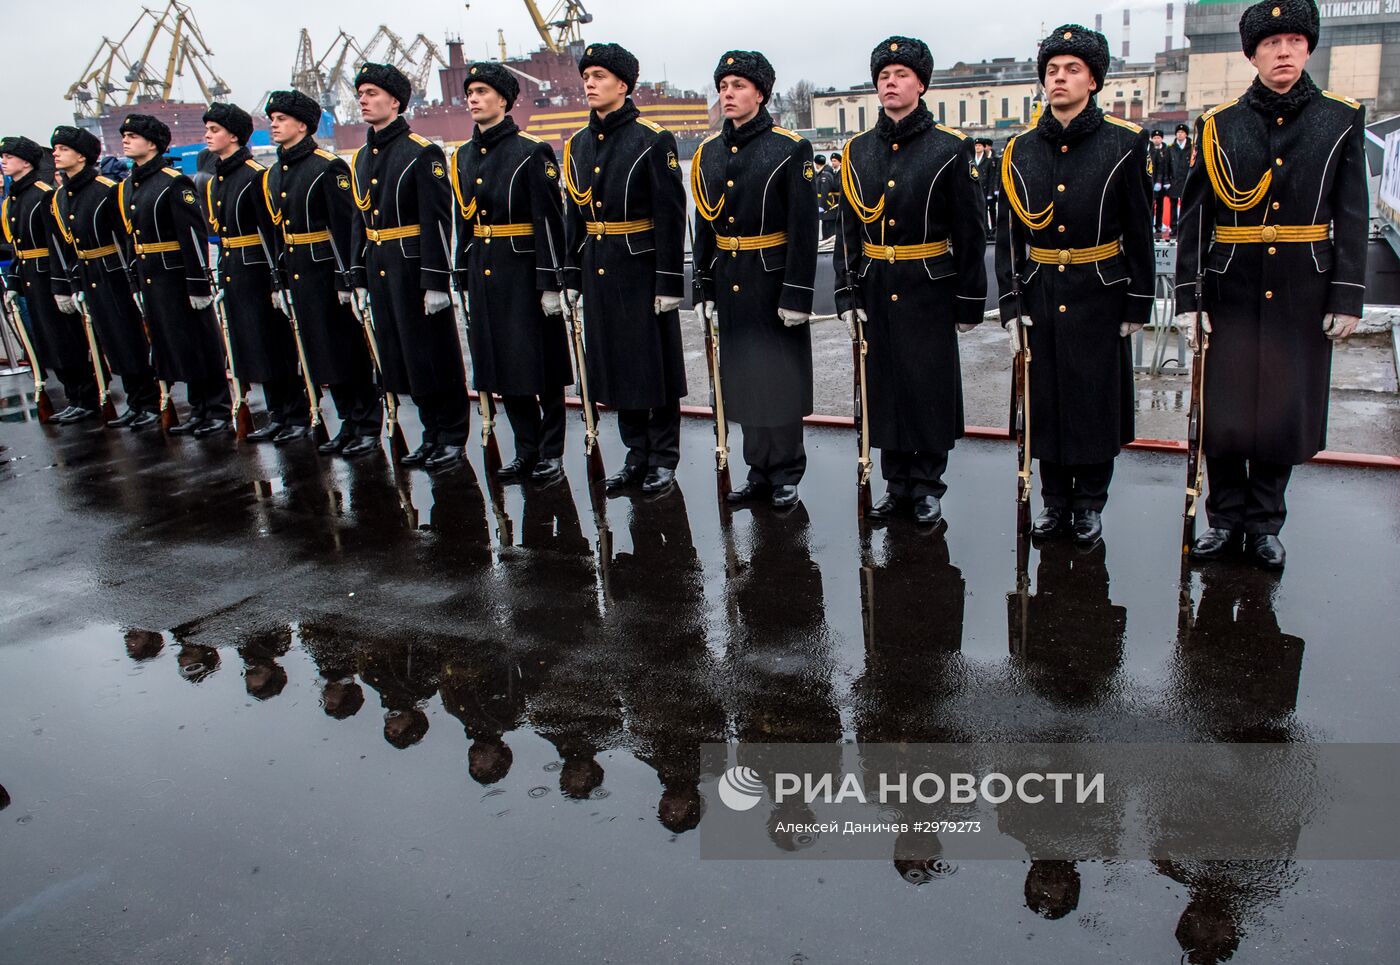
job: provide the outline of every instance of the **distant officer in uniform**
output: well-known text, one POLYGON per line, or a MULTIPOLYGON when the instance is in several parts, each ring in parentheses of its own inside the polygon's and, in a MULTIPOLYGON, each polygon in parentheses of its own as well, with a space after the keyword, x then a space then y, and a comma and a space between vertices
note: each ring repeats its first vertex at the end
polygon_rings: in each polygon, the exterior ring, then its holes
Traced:
POLYGON ((168 126, 150 115, 132 114, 121 125, 124 152, 134 163, 131 177, 117 184, 117 195, 133 258, 128 258, 138 278, 151 337, 156 371, 167 383, 186 382, 192 416, 170 432, 205 437, 228 431, 230 424, 230 401, 221 335, 212 308, 212 293, 200 257, 207 259, 207 225, 192 180, 168 165, 164 156, 171 137, 168 126))
POLYGON ((1311 0, 1273 0, 1248 7, 1239 23, 1244 52, 1259 74, 1243 96, 1214 108, 1196 122, 1200 158, 1187 179, 1178 244, 1176 293, 1180 324, 1191 329, 1199 307, 1204 331, 1210 334, 1204 377, 1204 447, 1209 486, 1206 508, 1211 528, 1196 541, 1192 555, 1206 560, 1223 556, 1244 534, 1247 551, 1264 567, 1282 568, 1286 556, 1278 535, 1286 518, 1285 491, 1293 466, 1304 463, 1325 446, 1333 342, 1353 334, 1363 310, 1369 210, 1364 141, 1365 111, 1358 103, 1318 89, 1304 68, 1318 40, 1319 14, 1311 0), (1203 302, 1197 306, 1194 291, 1198 272, 1204 272, 1203 302))
POLYGON ((957 333, 972 330, 983 318, 986 295, 985 195, 972 139, 937 123, 922 99, 933 69, 932 53, 922 40, 897 36, 882 41, 872 52, 869 66, 881 107, 875 128, 848 141, 843 158, 845 189, 837 253, 836 306, 854 339, 857 316, 863 323, 867 349, 867 384, 871 445, 879 449, 887 493, 869 512, 876 520, 911 514, 919 523, 934 524, 941 518, 948 454, 965 429, 957 333))
POLYGON ((562 168, 568 194, 565 207, 566 253, 566 298, 582 297, 588 376, 593 399, 618 411, 619 430, 628 451, 623 467, 605 481, 610 492, 641 481, 643 492, 659 492, 671 486, 679 459, 679 401, 687 392, 678 313, 684 289, 684 249, 686 198, 673 134, 642 116, 630 97, 640 71, 636 57, 616 43, 589 44, 578 64, 591 110, 589 123, 566 142, 562 168))
POLYGON ((265 426, 248 434, 248 441, 285 443, 304 438, 309 430, 309 406, 298 368, 296 349, 289 323, 273 300, 272 267, 268 260, 273 226, 263 195, 265 168, 253 159, 246 145, 253 131, 253 118, 236 105, 214 102, 204 114, 206 147, 217 157, 216 170, 205 189, 211 227, 220 241, 216 277, 224 296, 223 303, 233 354, 230 366, 245 387, 251 382, 261 383, 269 419, 265 426))
POLYGON ((13 181, 0 213, 0 232, 16 254, 3 276, 4 298, 7 310, 23 295, 29 312, 28 330, 40 366, 53 372, 62 384, 69 405, 50 420, 57 425, 78 422, 94 417, 98 407, 98 392, 83 326, 68 294, 54 294, 66 289, 59 263, 51 252, 53 186, 41 179, 39 169, 45 153, 43 147, 27 137, 7 137, 0 141, 0 170, 13 181))
MULTIPOLYGON (((403 115, 412 94, 411 82, 394 66, 366 63, 356 77, 361 113, 370 128, 365 146, 357 150, 352 166, 357 217, 356 266, 363 271, 373 312, 385 391, 411 394, 423 425, 422 445, 402 459, 404 465, 421 465, 429 470, 450 467, 462 459, 470 408, 456 318, 449 295, 452 219, 452 196, 445 155, 439 146, 412 131, 403 115)), ((361 448, 365 439, 346 448, 346 455, 361 448)))
POLYGON ((996 177, 997 169, 992 142, 988 139, 976 139, 974 148, 975 154, 972 166, 977 172, 974 178, 980 185, 980 191, 984 200, 984 228, 989 239, 994 235, 996 219, 996 177))
POLYGON ((1108 41, 1097 32, 1072 23, 1058 28, 1039 47, 1038 70, 1049 104, 1035 128, 1009 141, 1002 158, 1003 194, 996 253, 1002 321, 1009 329, 1013 351, 1028 338, 1032 357, 1030 381, 1030 453, 1039 460, 1044 509, 1033 525, 1033 535, 1046 536, 1071 528, 1076 541, 1092 544, 1102 535, 1101 517, 1118 451, 1134 437, 1134 391, 1128 337, 1143 327, 1153 307, 1155 262, 1150 205, 1151 186, 1146 175, 1147 136, 1138 126, 1104 113, 1094 101, 1109 65, 1108 41))
MULTIPOLYGON (((357 451, 373 450, 383 425, 383 408, 366 339, 352 301, 357 282, 351 266, 355 213, 349 165, 335 154, 319 148, 313 134, 321 120, 321 108, 313 99, 296 90, 273 91, 266 106, 272 140, 278 145, 277 161, 266 172, 261 190, 273 227, 270 241, 284 282, 291 290, 291 309, 295 312, 312 385, 328 387, 341 423, 337 436, 320 445, 321 453, 340 453, 353 445, 357 451)), ((293 423, 279 441, 284 444, 298 437, 293 423)))
POLYGON ((806 464, 802 419, 814 409, 810 320, 817 255, 817 213, 810 203, 815 175, 810 144, 793 132, 776 126, 766 107, 775 81, 775 71, 762 52, 735 50, 722 55, 713 75, 724 120, 722 131, 701 143, 691 163, 692 192, 699 216, 694 262, 706 295, 699 310, 722 325, 720 349, 723 395, 727 416, 743 427, 743 456, 749 467, 747 484, 727 496, 734 503, 765 497, 777 508, 795 505, 806 464))
MULTIPOLYGON (((159 392, 150 360, 150 346, 117 251, 122 226, 115 197, 115 182, 97 172, 102 143, 92 133, 73 126, 58 126, 50 138, 56 167, 64 176, 53 195, 54 245, 62 249, 68 273, 65 279, 55 270, 54 289, 63 308, 63 295, 81 294, 105 360, 113 373, 121 376, 127 410, 107 426, 140 430, 158 419, 159 392)), ((56 258, 51 264, 51 270, 62 267, 56 258)), ((80 307, 69 303, 75 313, 80 307)))
POLYGON ((818 219, 820 226, 820 238, 823 240, 836 234, 840 208, 840 190, 838 178, 828 165, 826 156, 818 153, 813 159, 815 170, 815 178, 814 182, 817 200, 818 219))
POLYGON ((551 479, 561 473, 565 438, 564 388, 572 379, 561 292, 564 245, 562 202, 555 154, 548 144, 520 130, 509 113, 520 90, 515 76, 501 64, 481 62, 470 65, 463 88, 476 125, 472 139, 458 150, 453 160, 452 181, 457 207, 457 251, 454 263, 460 274, 459 287, 469 294, 468 344, 472 354, 474 388, 502 395, 515 440, 515 458, 498 472, 507 478, 551 479))
POLYGON ((1166 165, 1168 173, 1165 177, 1163 193, 1167 196, 1171 206, 1170 215, 1170 234, 1179 236, 1180 208, 1186 181, 1192 166, 1193 154, 1193 143, 1189 136, 1189 128, 1184 124, 1178 124, 1175 130, 1174 139, 1165 149, 1166 165))
POLYGON ((1170 164, 1164 143, 1164 135, 1160 128, 1152 131, 1148 155, 1145 161, 1147 173, 1153 188, 1152 206, 1154 231, 1158 238, 1162 237, 1164 225, 1164 215, 1170 204, 1168 192, 1171 182, 1170 164))

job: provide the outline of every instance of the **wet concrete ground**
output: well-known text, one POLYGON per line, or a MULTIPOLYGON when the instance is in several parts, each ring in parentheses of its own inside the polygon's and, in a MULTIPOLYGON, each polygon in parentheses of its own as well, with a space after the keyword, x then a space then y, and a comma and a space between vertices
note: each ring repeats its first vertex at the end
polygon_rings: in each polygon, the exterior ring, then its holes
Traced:
MULTIPOLYGON (((1054 542, 1031 552, 1025 635, 1009 631, 1016 581, 1011 447, 965 440, 951 457, 946 529, 924 534, 903 523, 861 534, 853 515, 851 434, 813 429, 802 506, 783 516, 764 507, 723 517, 715 499, 708 422, 687 421, 679 486, 667 495, 591 502, 572 416, 567 484, 514 486, 488 497, 480 459, 439 477, 396 473, 381 456, 350 463, 295 451, 27 424, 12 406, 0 418, 0 778, 11 801, 0 814, 0 962, 1066 961, 1374 962, 1396 946, 1400 867, 1380 862, 1152 863, 699 861, 698 744, 707 741, 1205 740, 1391 742, 1398 736, 1395 575, 1400 569, 1400 474, 1304 466, 1290 489, 1289 569, 1275 577, 1231 561, 1189 574, 1190 611, 1179 608, 1180 457, 1136 452, 1120 458, 1102 547, 1085 552, 1054 542)), ((602 438, 611 466, 622 454, 608 418, 602 438)))

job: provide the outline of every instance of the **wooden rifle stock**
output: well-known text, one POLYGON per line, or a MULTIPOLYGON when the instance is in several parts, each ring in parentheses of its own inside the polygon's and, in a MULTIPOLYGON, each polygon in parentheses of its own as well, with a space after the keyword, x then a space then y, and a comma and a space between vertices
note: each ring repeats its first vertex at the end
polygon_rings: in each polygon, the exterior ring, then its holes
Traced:
POLYGON ((873 468, 870 450, 868 399, 866 384, 866 361, 868 347, 861 318, 861 299, 856 273, 848 270, 846 274, 846 285, 851 294, 855 321, 854 325, 855 333, 852 340, 853 368, 854 421, 857 431, 857 518, 863 520, 871 507, 871 495, 870 480, 873 468))
MULTIPOLYGON (((477 391, 481 425, 483 456, 486 472, 492 473, 501 467, 502 463, 498 442, 495 437, 496 410, 493 395, 488 389, 478 387, 477 391)), ((443 228, 439 223, 438 231, 446 262, 449 267, 448 276, 449 294, 455 309, 459 311, 468 328, 470 328, 470 315, 468 309, 468 301, 457 281, 453 255, 443 228)))
POLYGON ((17 305, 7 302, 6 307, 8 315, 25 352, 34 380, 34 391, 36 402, 37 416, 40 423, 48 423, 55 413, 52 402, 47 393, 41 363, 37 356, 17 305))
POLYGON ((191 229, 192 237, 201 266, 204 271, 210 287, 216 317, 220 327, 225 349, 229 378, 233 391, 232 412, 235 429, 236 441, 244 441, 252 428, 252 420, 246 404, 246 389, 237 373, 228 318, 224 298, 224 289, 219 285, 216 271, 206 258, 207 243, 191 229))
POLYGON ((1195 525, 1204 482, 1203 440, 1204 434, 1204 391, 1205 363, 1209 337, 1202 325, 1202 300, 1203 278, 1199 268, 1195 283, 1196 311, 1195 342, 1193 348, 1187 439, 1187 474, 1182 536, 1182 554, 1189 554, 1195 539, 1195 525))
MULTIPOLYGON (((113 235, 117 255, 127 278, 131 295, 140 315, 143 329, 150 351, 153 369, 155 357, 154 345, 144 304, 144 299, 138 278, 130 262, 125 256, 122 242, 113 235)), ((158 379, 160 395, 160 422, 163 433, 167 433, 180 423, 173 401, 168 380, 158 379)))

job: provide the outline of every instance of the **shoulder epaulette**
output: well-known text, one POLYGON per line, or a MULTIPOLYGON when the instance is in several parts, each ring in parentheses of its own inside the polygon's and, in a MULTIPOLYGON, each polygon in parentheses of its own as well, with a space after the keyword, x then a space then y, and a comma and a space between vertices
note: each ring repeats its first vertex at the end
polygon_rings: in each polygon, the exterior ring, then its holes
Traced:
POLYGON ((1327 98, 1346 104, 1353 109, 1358 109, 1362 106, 1359 102, 1340 94, 1327 90, 1324 90, 1320 92, 1327 98))
POLYGON ((42 181, 36 181, 34 185, 41 190, 47 192, 49 192, 53 190, 52 186, 42 181))
POLYGON ((183 176, 183 172, 174 168, 167 167, 162 169, 163 173, 173 178, 178 178, 183 176))
POLYGON ((793 131, 775 125, 771 130, 775 133, 784 136, 796 142, 802 140, 801 136, 793 131))
POLYGON ((1233 99, 1215 106, 1203 114, 1202 119, 1207 119, 1228 108, 1233 106, 1238 103, 1238 99, 1233 99))
POLYGON ((702 146, 717 138, 721 136, 722 132, 715 132, 702 140, 701 144, 702 146))
POLYGON ((960 140, 966 140, 968 135, 956 129, 940 124, 935 124, 935 126, 938 130, 956 137, 960 140))
POLYGON ((253 159, 246 159, 245 164, 256 171, 261 171, 265 170, 265 167, 257 161, 253 159))
POLYGON ((659 133, 665 132, 665 128, 659 124, 645 117, 639 115, 636 119, 637 122, 647 127, 653 131, 659 133))
POLYGON ((536 143, 545 143, 542 139, 525 131, 522 130, 517 132, 519 136, 529 141, 536 143))
POLYGON ((332 161, 337 159, 338 155, 324 149, 318 148, 314 152, 314 154, 328 160, 332 161))
POLYGON ((96 182, 106 187, 110 187, 116 183, 115 181, 105 176, 100 175, 96 178, 96 182))
POLYGON ((415 132, 410 132, 409 136, 413 141, 421 146, 426 147, 432 146, 432 142, 425 137, 415 132))
POLYGON ((1135 133, 1141 133, 1142 129, 1139 125, 1118 117, 1111 114, 1105 113, 1104 120, 1115 125, 1123 128, 1135 133))

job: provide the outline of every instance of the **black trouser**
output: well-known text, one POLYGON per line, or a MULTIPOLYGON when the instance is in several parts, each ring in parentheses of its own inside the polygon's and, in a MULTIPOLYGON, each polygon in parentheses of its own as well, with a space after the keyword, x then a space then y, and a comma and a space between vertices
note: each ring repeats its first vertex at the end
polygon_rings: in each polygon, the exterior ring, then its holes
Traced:
POLYGON ((221 420, 228 421, 231 417, 231 403, 228 383, 223 374, 213 378, 192 380, 187 383, 187 396, 191 409, 192 418, 199 421, 210 420, 221 420))
POLYGON ((95 411, 99 404, 99 393, 92 367, 87 365, 57 368, 52 369, 64 388, 64 392, 69 405, 95 411))
POLYGON ((1115 465, 1113 460, 1101 463, 1081 465, 1068 465, 1050 462, 1042 459, 1040 463, 1042 497, 1047 508, 1068 509, 1074 511, 1088 510, 1101 511, 1106 504, 1108 491, 1115 465))
POLYGON ((744 458, 749 467, 747 479, 751 483, 771 486, 798 485, 804 475, 807 461, 803 437, 803 422, 799 420, 787 425, 758 427, 742 425, 744 458))
POLYGON ((342 424, 338 435, 353 436, 379 436, 383 423, 383 403, 381 394, 377 386, 370 382, 337 383, 327 386, 342 424))
POLYGON ((820 238, 824 240, 835 235, 837 224, 836 220, 820 220, 820 238))
POLYGON ((986 227, 989 232, 995 232, 996 228, 996 222, 997 200, 994 195, 985 197, 986 217, 986 227))
POLYGON ((298 375, 286 376, 262 383, 262 391, 265 403, 271 422, 282 425, 304 427, 309 426, 309 409, 305 393, 304 383, 298 375))
POLYGON ((948 463, 948 452, 908 451, 881 449, 880 454, 882 475, 887 482, 887 493, 900 498, 920 498, 926 496, 933 496, 941 499, 948 489, 942 478, 948 463))
POLYGON ((531 395, 507 395, 503 397, 505 410, 514 435, 516 457, 526 461, 561 458, 564 452, 565 438, 565 407, 563 386, 546 391, 538 397, 531 395))
POLYGON ((437 392, 412 396, 423 425, 423 439, 424 444, 461 446, 465 444, 469 432, 470 402, 466 387, 462 385, 437 392))
POLYGON ((1174 236, 1178 233, 1180 213, 1181 197, 1170 197, 1170 227, 1174 236))
POLYGON ((619 430, 623 443, 629 448, 625 463, 630 467, 664 468, 674 469, 679 463, 680 407, 678 400, 654 409, 618 409, 619 430))
POLYGON ((125 396, 127 409, 136 412, 158 412, 160 396, 158 384, 153 370, 149 369, 138 374, 122 374, 121 379, 122 388, 125 396))
POLYGON ((1253 535, 1278 535, 1286 518, 1285 493, 1293 467, 1240 456, 1207 457, 1206 466, 1209 483, 1206 504, 1207 513, 1211 527, 1230 530, 1240 530, 1253 535))

